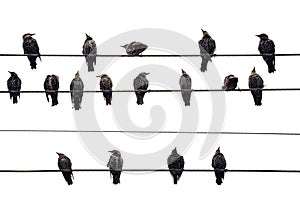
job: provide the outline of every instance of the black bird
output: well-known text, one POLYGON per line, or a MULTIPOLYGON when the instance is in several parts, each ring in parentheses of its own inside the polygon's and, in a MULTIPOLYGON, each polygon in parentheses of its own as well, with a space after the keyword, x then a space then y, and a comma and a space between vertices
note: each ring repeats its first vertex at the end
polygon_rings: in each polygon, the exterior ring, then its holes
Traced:
POLYGON ((75 107, 75 110, 79 110, 81 107, 81 105, 83 94, 84 85, 83 82, 80 77, 79 73, 78 71, 75 75, 75 77, 71 82, 70 87, 71 95, 71 99, 73 106, 74 109, 75 107))
POLYGON ((274 56, 275 50, 275 45, 273 41, 269 39, 267 34, 262 33, 262 34, 256 36, 260 38, 260 40, 259 44, 258 49, 261 55, 262 54, 274 54, 272 55, 264 55, 262 56, 265 62, 267 63, 268 67, 268 71, 269 73, 273 73, 276 71, 275 66, 275 54, 274 56))
POLYGON ((109 166, 110 171, 110 175, 114 176, 113 177, 113 184, 119 184, 120 182, 120 176, 122 171, 123 163, 123 157, 122 159, 121 154, 118 150, 114 150, 112 151, 108 151, 113 154, 110 157, 109 161, 107 165, 108 168, 109 166))
POLYGON ((226 161, 224 156, 220 151, 220 146, 216 151, 214 156, 213 157, 212 162, 212 166, 214 169, 215 174, 216 178, 216 183, 219 185, 221 185, 224 178, 225 171, 226 167, 226 161))
POLYGON ((264 82, 262 78, 256 72, 254 67, 252 71, 250 76, 249 77, 249 87, 250 89, 254 89, 256 90, 251 90, 251 93, 252 95, 256 106, 260 106, 262 105, 261 100, 262 102, 262 90, 261 90, 264 86, 264 82))
POLYGON ((235 90, 236 86, 237 88, 238 78, 231 74, 227 76, 226 76, 224 80, 224 86, 222 86, 222 89, 227 91, 234 90, 235 90))
POLYGON ((23 38, 23 46, 24 54, 37 54, 37 56, 27 56, 27 57, 30 62, 31 69, 36 69, 36 64, 37 66, 36 60, 38 56, 41 61, 41 59, 39 49, 39 47, 37 41, 33 38, 31 37, 36 34, 25 33, 27 34, 24 34, 22 38, 23 38))
POLYGON ((94 65, 96 65, 96 63, 97 47, 95 41, 94 42, 93 38, 86 34, 86 39, 84 43, 82 53, 85 55, 86 63, 88 67, 88 72, 90 72, 94 71, 94 65))
POLYGON ((126 53, 131 56, 136 56, 140 54, 148 48, 148 46, 147 45, 140 42, 137 42, 135 41, 128 44, 124 44, 126 45, 120 46, 126 49, 126 53))
POLYGON ((58 97, 59 81, 59 77, 55 75, 47 75, 47 76, 44 82, 44 87, 46 95, 47 100, 49 103, 49 99, 48 95, 50 95, 52 100, 52 106, 54 106, 58 104, 58 97))
MULTIPOLYGON (((183 70, 182 71, 182 76, 180 78, 179 82, 181 90, 187 90, 191 89, 192 81, 189 75, 183 70)), ((181 91, 182 97, 185 103, 185 106, 190 106, 190 100, 192 91, 181 91)))
POLYGON ((201 40, 198 43, 200 49, 201 59, 202 57, 201 69, 200 67, 201 72, 203 72, 207 71, 207 67, 208 61, 211 61, 211 54, 214 54, 216 47, 216 45, 215 40, 212 39, 208 32, 201 29, 203 34, 203 36, 201 40))
POLYGON ((71 161, 68 157, 61 153, 56 152, 58 155, 59 156, 58 161, 58 166, 64 177, 64 178, 66 181, 68 185, 72 185, 73 184, 72 177, 74 180, 74 177, 72 171, 72 165, 71 161))
MULTIPOLYGON (((134 90, 147 90, 149 82, 146 77, 149 73, 141 72, 143 73, 141 73, 135 78, 133 84, 134 86, 134 90)), ((144 91, 135 91, 135 92, 137 99, 137 103, 138 105, 142 105, 144 103, 143 100, 144 96, 146 92, 144 91)))
POLYGON ((113 85, 111 78, 108 75, 104 74, 100 76, 96 76, 99 77, 100 77, 100 90, 104 91, 103 92, 103 95, 106 101, 106 105, 111 105, 112 97, 112 90, 111 92, 113 85))
POLYGON ((168 167, 173 178, 174 184, 177 184, 177 182, 180 178, 184 169, 184 164, 185 164, 183 156, 177 153, 176 147, 174 150, 173 149, 167 160, 168 166, 168 167))
POLYGON ((9 91, 10 97, 10 99, 13 98, 13 104, 19 103, 18 102, 18 96, 20 99, 20 95, 21 85, 22 84, 21 80, 15 72, 10 72, 10 71, 8 72, 12 75, 11 76, 7 81, 7 86, 9 91))

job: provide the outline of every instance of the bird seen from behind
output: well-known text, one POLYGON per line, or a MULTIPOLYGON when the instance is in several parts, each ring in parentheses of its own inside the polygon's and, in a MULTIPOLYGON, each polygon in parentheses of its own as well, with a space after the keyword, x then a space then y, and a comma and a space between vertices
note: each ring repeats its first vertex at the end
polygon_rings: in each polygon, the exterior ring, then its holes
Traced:
POLYGON ((203 72, 207 71, 207 65, 210 60, 211 62, 211 55, 214 54, 216 47, 216 45, 215 40, 212 39, 208 32, 201 29, 203 34, 203 36, 201 40, 198 43, 200 49, 201 59, 202 57, 201 69, 200 67, 201 72, 203 72))
POLYGON ((173 183, 176 184, 180 178, 184 169, 184 164, 185 164, 183 156, 179 155, 176 148, 174 148, 169 156, 167 160, 169 171, 170 169, 170 174, 172 175, 173 179, 173 183))
POLYGON ((117 150, 111 150, 113 151, 108 151, 113 154, 111 155, 108 163, 107 166, 110 170, 110 175, 113 176, 113 184, 119 184, 120 182, 120 178, 123 166, 123 159, 120 152, 117 150))
POLYGON ((149 73, 142 72, 135 78, 133 83, 135 92, 137 98, 137 102, 135 102, 139 105, 142 105, 144 103, 143 98, 144 100, 144 96, 146 92, 147 91, 138 91, 141 90, 147 90, 149 83, 149 82, 146 77, 146 75, 149 75, 149 73))
POLYGON ((219 185, 221 185, 223 181, 222 181, 224 178, 226 166, 226 161, 224 156, 220 151, 220 146, 216 151, 214 156, 213 157, 212 162, 212 166, 214 169, 215 174, 216 178, 216 183, 219 185))
POLYGON ((227 76, 226 76, 224 80, 224 85, 222 87, 223 90, 228 91, 235 90, 237 86, 238 80, 238 78, 231 74, 227 76))

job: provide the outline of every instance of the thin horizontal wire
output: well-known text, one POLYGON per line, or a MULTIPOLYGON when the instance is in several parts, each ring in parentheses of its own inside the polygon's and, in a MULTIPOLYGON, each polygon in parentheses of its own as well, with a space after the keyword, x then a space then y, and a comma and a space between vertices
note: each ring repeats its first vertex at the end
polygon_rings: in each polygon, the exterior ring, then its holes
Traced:
POLYGON ((148 133, 169 134, 214 134, 235 135, 277 135, 296 136, 300 136, 300 132, 288 132, 290 133, 284 132, 229 132, 231 131, 225 132, 218 132, 206 131, 208 132, 202 131, 140 131, 130 130, 126 131, 118 130, 71 130, 48 130, 44 129, 40 130, 36 129, 31 130, 29 129, 18 129, 20 130, 14 129, 10 129, 4 130, 6 129, 1 129, 0 132, 35 132, 56 133, 141 133, 139 134, 148 133))

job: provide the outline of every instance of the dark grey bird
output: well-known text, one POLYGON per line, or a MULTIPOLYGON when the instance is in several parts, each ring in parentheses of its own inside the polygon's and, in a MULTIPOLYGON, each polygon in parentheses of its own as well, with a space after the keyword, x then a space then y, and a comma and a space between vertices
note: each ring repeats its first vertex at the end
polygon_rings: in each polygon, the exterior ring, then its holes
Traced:
POLYGON ((36 54, 36 56, 27 56, 27 57, 30 62, 31 69, 36 69, 36 64, 37 66, 36 60, 38 56, 41 62, 40 52, 39 51, 39 47, 37 42, 32 36, 36 34, 27 33, 25 34, 24 34, 22 38, 23 38, 23 46, 24 54, 36 54))
POLYGON ((106 105, 111 105, 112 97, 112 90, 113 84, 111 79, 108 75, 104 74, 101 75, 96 77, 100 77, 100 90, 104 91, 103 92, 103 96, 106 101, 106 105))
POLYGON ((10 99, 13 99, 13 104, 17 104, 18 102, 18 96, 20 99, 20 95, 21 85, 22 84, 21 80, 15 72, 10 72, 9 70, 9 72, 11 75, 9 79, 7 81, 7 87, 9 91, 10 97, 10 99))
POLYGON ((262 54, 274 54, 272 55, 264 55, 262 56, 264 60, 268 66, 268 71, 269 73, 273 73, 276 71, 275 66, 275 54, 274 56, 275 50, 275 45, 273 41, 269 39, 267 34, 262 33, 262 34, 256 36, 260 38, 259 47, 258 45, 258 49, 261 55, 262 54))
POLYGON ((262 102, 262 90, 261 90, 264 86, 264 82, 262 78, 256 72, 254 67, 252 71, 250 76, 249 77, 249 82, 248 84, 250 89, 255 89, 250 91, 252 95, 256 106, 260 106, 262 105, 261 100, 262 102))
POLYGON ((213 157, 212 162, 212 166, 214 169, 215 174, 216 178, 216 183, 219 185, 221 185, 223 181, 222 181, 224 178, 226 166, 226 161, 224 156, 220 151, 220 146, 216 151, 214 156, 213 157))
POLYGON ((75 75, 75 77, 71 82, 70 87, 71 95, 71 99, 73 107, 75 110, 79 110, 81 108, 81 104, 83 95, 84 84, 80 77, 80 75, 78 71, 75 75))
POLYGON ((84 43, 82 53, 85 55, 86 63, 88 67, 88 72, 90 72, 94 71, 94 65, 96 65, 96 62, 97 48, 96 44, 92 37, 86 34, 86 39, 84 43))
POLYGON ((192 91, 189 89, 191 89, 192 81, 189 75, 182 69, 182 76, 180 77, 179 84, 182 91, 181 92, 184 103, 185 101, 185 106, 190 106, 190 100, 192 91), (188 91, 189 90, 191 91, 188 91))
POLYGON ((122 171, 123 163, 123 158, 121 157, 121 153, 117 150, 111 150, 113 151, 108 151, 113 154, 110 157, 109 161, 107 165, 108 168, 109 166, 110 171, 110 175, 113 176, 113 184, 119 184, 120 182, 120 176, 122 171))
POLYGON ((236 86, 237 88, 238 78, 231 74, 227 76, 226 76, 224 80, 224 85, 222 87, 223 90, 228 91, 235 90, 236 86))
MULTIPOLYGON (((143 73, 141 73, 135 78, 133 83, 134 87, 134 90, 147 90, 149 83, 149 82, 146 77, 149 73, 141 72, 143 73)), ((144 103, 143 99, 146 92, 144 91, 135 91, 135 92, 137 99, 137 103, 138 105, 142 105, 144 103)))
POLYGON ((172 174, 174 184, 178 184, 177 183, 181 176, 183 172, 184 168, 184 164, 185 164, 183 156, 177 153, 177 148, 173 149, 167 160, 168 166, 168 167, 170 170, 171 176, 172 174))
POLYGON ((136 56, 140 54, 148 48, 148 46, 147 45, 140 42, 137 42, 135 41, 128 44, 124 44, 126 45, 120 46, 126 49, 126 53, 131 56, 136 56))
POLYGON ((212 39, 208 32, 201 29, 203 34, 203 36, 201 40, 198 43, 200 49, 201 59, 202 57, 201 69, 200 67, 201 72, 203 72, 207 71, 207 67, 208 61, 211 61, 211 55, 214 54, 216 47, 216 45, 215 40, 212 39))
POLYGON ((44 82, 44 87, 46 95, 47 100, 49 103, 49 97, 48 97, 50 94, 52 101, 52 106, 54 106, 58 104, 58 97, 59 81, 59 77, 55 75, 47 75, 47 76, 44 82))
POLYGON ((72 171, 72 165, 71 161, 68 157, 61 153, 55 152, 57 153, 59 157, 58 158, 58 167, 62 173, 64 178, 66 181, 68 185, 72 185, 73 184, 72 177, 74 180, 74 177, 72 171))

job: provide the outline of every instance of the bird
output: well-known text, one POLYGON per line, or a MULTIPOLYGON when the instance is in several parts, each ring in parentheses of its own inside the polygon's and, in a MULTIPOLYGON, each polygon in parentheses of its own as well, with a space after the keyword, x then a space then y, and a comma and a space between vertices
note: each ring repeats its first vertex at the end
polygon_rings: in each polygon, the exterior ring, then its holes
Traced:
POLYGON ((228 91, 235 90, 236 86, 237 88, 238 78, 231 74, 227 76, 226 76, 224 80, 224 85, 222 87, 223 90, 228 91))
POLYGON ((252 95, 256 106, 260 106, 262 105, 261 100, 262 102, 262 90, 261 90, 264 86, 264 82, 260 75, 257 74, 255 68, 256 67, 254 67, 249 77, 248 84, 250 89, 252 89, 251 92, 252 95))
POLYGON ((36 60, 38 56, 41 62, 41 55, 40 57, 39 47, 37 42, 32 36, 36 34, 27 33, 25 34, 24 34, 22 38, 23 38, 23 46, 24 54, 36 54, 36 56, 27 56, 27 57, 30 62, 31 69, 36 69, 36 64, 37 66, 36 60))
POLYGON ((52 106, 56 106, 58 103, 58 97, 59 81, 59 77, 55 75, 51 74, 53 75, 47 75, 47 76, 44 82, 44 87, 46 95, 47 100, 49 103, 49 99, 48 95, 50 95, 52 100, 52 106))
POLYGON ((8 71, 11 75, 9 79, 7 81, 7 87, 9 91, 10 97, 11 100, 13 97, 13 104, 17 104, 18 102, 18 96, 20 99, 20 95, 21 85, 22 84, 21 80, 15 72, 12 72, 8 71))
POLYGON ((106 74, 102 74, 102 75, 96 77, 100 77, 100 90, 104 91, 103 92, 103 97, 104 97, 106 101, 106 105, 111 105, 112 97, 112 90, 111 92, 113 85, 111 78, 106 74))
POLYGON ((71 95, 71 99, 73 107, 75 110, 79 110, 81 108, 81 104, 83 95, 84 84, 80 77, 79 71, 77 71, 76 75, 75 73, 75 77, 71 82, 70 87, 71 95))
POLYGON ((146 92, 144 91, 138 91, 141 90, 147 90, 149 83, 149 82, 146 77, 146 75, 148 75, 151 73, 142 72, 135 78, 133 83, 135 92, 137 98, 137 102, 135 102, 139 105, 142 105, 144 103, 143 100, 144 96, 146 92))
POLYGON ((267 34, 261 33, 263 34, 255 35, 260 38, 260 40, 259 44, 258 49, 261 55, 262 54, 274 54, 272 55, 262 55, 262 56, 264 60, 268 66, 268 71, 269 73, 273 73, 276 71, 275 66, 275 54, 274 56, 275 50, 275 46, 274 42, 270 39, 269 39, 267 34))
POLYGON ((185 164, 183 156, 177 153, 177 151, 176 146, 172 151, 167 160, 169 171, 170 169, 170 174, 172 175, 174 184, 178 184, 177 183, 181 176, 184 169, 184 164, 185 164))
POLYGON ((192 91, 190 89, 191 89, 192 81, 189 75, 182 69, 182 74, 179 81, 179 84, 182 91, 181 92, 184 103, 185 101, 185 106, 190 106, 190 100, 192 91), (191 91, 183 91, 185 90, 189 90, 191 91))
POLYGON ((148 46, 147 45, 140 42, 132 41, 134 42, 128 43, 130 44, 126 44, 122 46, 120 46, 126 49, 126 53, 131 56, 136 56, 140 54, 148 48, 148 46))
POLYGON ((120 182, 120 177, 123 165, 123 157, 122 159, 120 151, 116 150, 111 150, 113 151, 108 151, 113 154, 111 155, 108 163, 107 166, 110 170, 110 175, 113 176, 113 184, 119 184, 120 182))
POLYGON ((94 65, 96 65, 96 62, 97 48, 96 44, 92 37, 87 34, 86 35, 86 39, 84 43, 82 52, 85 56, 86 63, 88 67, 88 72, 90 72, 94 71, 94 65))
POLYGON ((202 57, 201 69, 200 67, 201 72, 203 72, 207 71, 207 67, 208 61, 211 61, 211 55, 214 54, 216 47, 216 45, 215 40, 212 39, 208 32, 201 29, 203 34, 203 36, 201 40, 199 40, 198 44, 200 49, 201 59, 202 57))
POLYGON ((74 177, 72 171, 72 165, 71 161, 67 156, 62 153, 55 152, 57 153, 59 157, 58 158, 58 167, 62 173, 64 178, 66 181, 68 185, 72 185, 73 184, 72 177, 74 180, 74 177))
POLYGON ((220 151, 220 147, 216 150, 215 154, 212 159, 212 166, 214 169, 215 174, 216 178, 216 183, 219 185, 221 185, 223 181, 226 167, 226 161, 224 156, 220 151))

